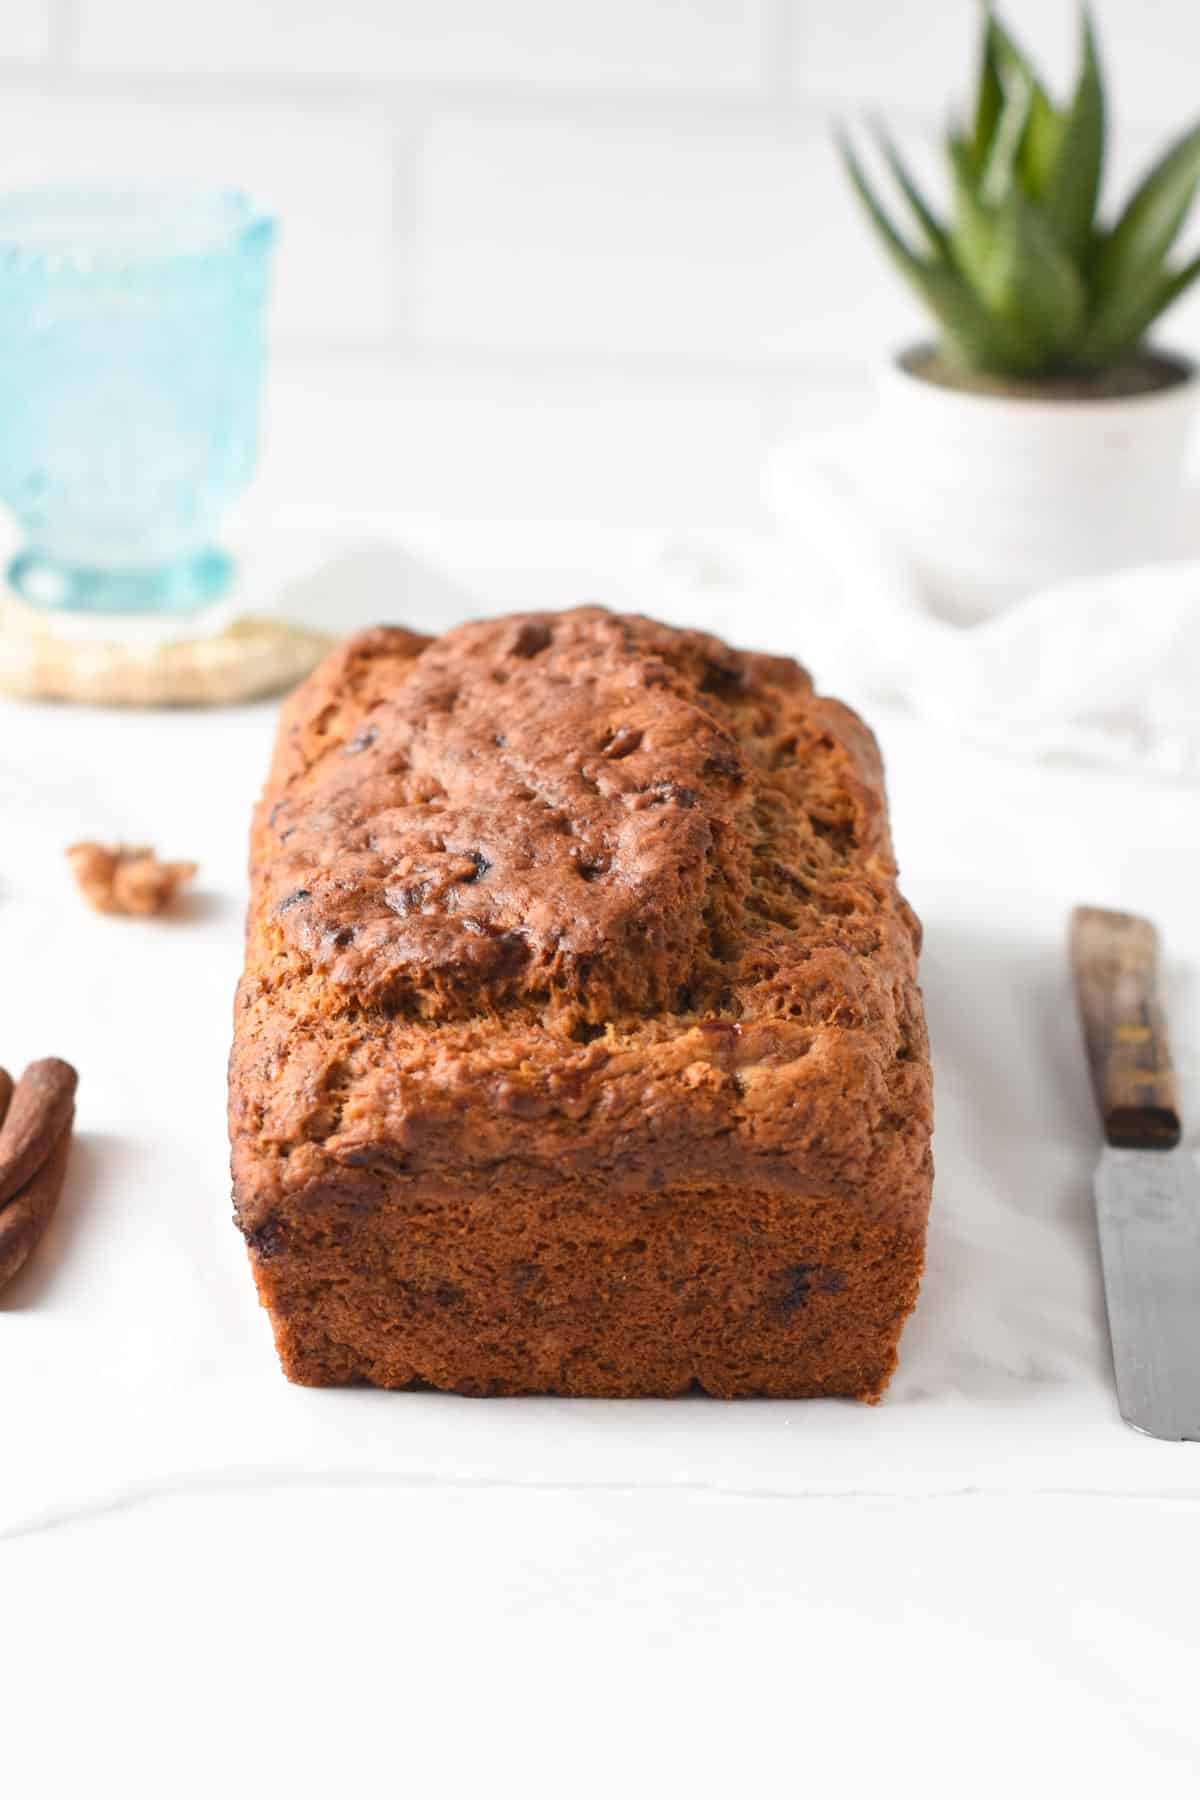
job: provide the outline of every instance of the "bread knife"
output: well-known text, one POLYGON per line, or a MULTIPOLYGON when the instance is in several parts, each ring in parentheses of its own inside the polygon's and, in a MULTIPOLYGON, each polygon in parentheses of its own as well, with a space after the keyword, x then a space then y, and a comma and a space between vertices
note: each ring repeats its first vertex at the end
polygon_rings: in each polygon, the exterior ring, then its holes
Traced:
POLYGON ((1093 1186, 1119 1408, 1124 1421, 1145 1434, 1173 1441, 1200 1440, 1200 1173, 1190 1152, 1180 1148, 1181 1122, 1163 1012, 1158 995, 1158 934, 1148 919, 1084 906, 1071 915, 1071 958, 1091 1076, 1106 1139, 1093 1186))

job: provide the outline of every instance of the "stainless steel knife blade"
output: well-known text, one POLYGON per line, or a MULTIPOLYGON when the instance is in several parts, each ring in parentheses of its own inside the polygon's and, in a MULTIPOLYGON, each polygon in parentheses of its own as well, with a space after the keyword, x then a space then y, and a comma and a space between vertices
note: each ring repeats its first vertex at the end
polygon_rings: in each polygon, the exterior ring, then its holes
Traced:
POLYGON ((1106 1146, 1098 1165, 1094 1187, 1105 1290, 1119 1405, 1122 1417, 1138 1430, 1164 1439, 1200 1441, 1200 1171, 1186 1150, 1135 1150, 1106 1146))
POLYGON ((1190 1153, 1177 1147, 1181 1136, 1178 1102, 1163 1013, 1158 997, 1158 936, 1149 920, 1086 906, 1072 914, 1071 954, 1092 1079, 1107 1138, 1094 1183, 1102 1266, 1119 1406, 1123 1419, 1141 1432, 1171 1441, 1200 1440, 1200 1171, 1190 1153))

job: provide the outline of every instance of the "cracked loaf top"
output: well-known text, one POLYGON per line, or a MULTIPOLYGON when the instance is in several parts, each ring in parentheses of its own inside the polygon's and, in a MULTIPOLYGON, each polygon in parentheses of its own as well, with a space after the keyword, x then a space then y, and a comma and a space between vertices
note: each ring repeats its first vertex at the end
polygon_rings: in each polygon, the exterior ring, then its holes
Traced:
POLYGON ((896 890, 877 749, 859 719, 835 701, 815 696, 807 674, 790 660, 734 651, 715 638, 591 607, 471 623, 432 641, 393 627, 358 635, 331 655, 288 703, 252 838, 252 902, 231 1072, 231 1115, 240 1213, 340 1172, 363 1183, 516 1160, 532 1172, 593 1171, 641 1181, 750 1162, 762 1181, 906 1189, 928 1163, 929 1065, 915 976, 916 921, 896 890))

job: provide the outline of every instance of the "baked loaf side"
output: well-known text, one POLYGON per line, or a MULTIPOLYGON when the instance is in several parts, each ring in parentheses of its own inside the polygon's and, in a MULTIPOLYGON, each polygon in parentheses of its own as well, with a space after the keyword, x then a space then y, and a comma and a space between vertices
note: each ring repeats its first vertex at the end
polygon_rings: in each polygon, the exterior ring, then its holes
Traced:
POLYGON ((918 925, 896 888, 878 755, 868 731, 789 660, 735 652, 713 637, 586 608, 468 624, 433 642, 390 627, 359 635, 333 654, 290 700, 253 830, 246 966, 237 1001, 230 1109, 236 1210, 287 1374, 304 1382, 430 1383, 469 1392, 857 1394, 878 1397, 919 1282, 931 1178, 929 1061, 915 972, 918 925))

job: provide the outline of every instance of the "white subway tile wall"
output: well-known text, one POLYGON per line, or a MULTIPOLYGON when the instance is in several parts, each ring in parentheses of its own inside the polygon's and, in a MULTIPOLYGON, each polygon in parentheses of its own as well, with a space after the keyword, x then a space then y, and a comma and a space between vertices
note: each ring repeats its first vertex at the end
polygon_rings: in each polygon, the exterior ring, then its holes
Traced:
POLYGON ((753 112, 591 119, 582 130, 578 112, 563 106, 530 119, 459 107, 439 110, 426 137, 417 189, 421 207, 414 325, 424 340, 525 351, 646 354, 745 364, 853 347, 885 332, 906 301, 888 280, 879 281, 876 254, 840 189, 827 131, 819 120, 785 113, 761 118, 753 112))
MULTIPOLYGON (((595 409, 630 438, 631 469, 656 493, 673 445, 693 456, 707 416, 725 443, 673 486, 707 510, 733 456, 743 466, 811 381, 855 374, 887 344, 918 330, 919 316, 869 242, 830 147, 830 119, 882 107, 926 160, 951 98, 966 91, 979 8, 973 0, 336 0, 0 0, 0 166, 8 183, 91 173, 153 173, 240 182, 271 200, 284 221, 274 314, 278 367, 311 366, 316 393, 331 394, 342 366, 347 394, 372 407, 368 356, 384 368, 375 403, 397 436, 399 467, 448 456, 477 471, 521 413, 542 419, 547 447, 595 409)), ((1200 113, 1200 4, 1195 0, 1096 0, 1117 98, 1118 168, 1131 169, 1161 135, 1200 113)), ((1005 11, 1061 81, 1069 75, 1076 29, 1075 0, 1007 0, 1005 11)), ((1200 302, 1173 320, 1169 335, 1200 350, 1200 302)), ((337 408, 337 430, 354 433, 350 407, 337 408)))
POLYGON ((82 0, 77 55, 82 67, 106 70, 318 78, 551 87, 566 85, 588 90, 759 96, 769 65, 770 0, 419 0, 208 0, 196 7, 155 0, 82 0))
POLYGON ((5 0, 0 9, 0 68, 5 64, 35 62, 49 58, 53 49, 55 20, 53 9, 54 0, 5 0))

